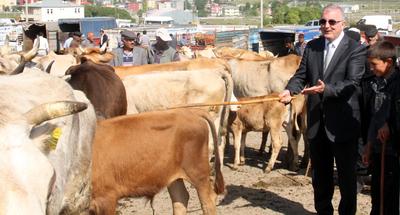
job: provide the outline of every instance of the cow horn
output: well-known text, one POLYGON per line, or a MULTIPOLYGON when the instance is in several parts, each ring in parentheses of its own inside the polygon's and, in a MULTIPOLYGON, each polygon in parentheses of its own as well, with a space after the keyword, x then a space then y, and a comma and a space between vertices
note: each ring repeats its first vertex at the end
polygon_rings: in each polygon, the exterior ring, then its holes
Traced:
POLYGON ((24 69, 26 62, 26 60, 24 56, 21 56, 21 61, 19 65, 15 68, 13 72, 10 73, 10 75, 14 75, 22 73, 24 69))
POLYGON ((55 60, 53 60, 47 67, 45 71, 46 73, 50 74, 53 63, 54 65, 55 60))
POLYGON ((43 104, 31 109, 31 110, 24 114, 29 124, 33 125, 37 125, 42 123, 42 122, 50 120, 55 118, 77 113, 86 109, 87 108, 87 104, 82 102, 62 101, 58 101, 60 102, 55 102, 43 104))
POLYGON ((82 54, 86 54, 86 48, 84 49, 80 46, 79 45, 79 49, 82 53, 79 54, 81 55, 82 54))
POLYGON ((34 44, 34 45, 30 51, 29 51, 25 54, 22 56, 24 57, 26 61, 30 61, 37 55, 39 48, 40 44, 40 40, 38 39, 36 44, 34 44))

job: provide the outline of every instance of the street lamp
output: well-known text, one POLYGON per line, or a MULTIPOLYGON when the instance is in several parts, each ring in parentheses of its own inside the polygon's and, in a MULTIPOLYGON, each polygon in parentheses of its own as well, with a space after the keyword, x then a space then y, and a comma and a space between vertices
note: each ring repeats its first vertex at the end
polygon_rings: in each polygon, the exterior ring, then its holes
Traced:
POLYGON ((261 0, 260 7, 260 28, 263 28, 263 0, 261 0))

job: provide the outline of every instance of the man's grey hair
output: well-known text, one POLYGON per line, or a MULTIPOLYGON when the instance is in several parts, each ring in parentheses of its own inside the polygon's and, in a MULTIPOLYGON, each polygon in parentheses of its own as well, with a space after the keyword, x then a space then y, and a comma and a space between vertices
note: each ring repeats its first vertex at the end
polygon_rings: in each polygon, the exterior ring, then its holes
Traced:
POLYGON ((323 14, 325 11, 336 10, 340 11, 340 13, 343 21, 344 19, 345 21, 345 16, 343 8, 338 5, 334 4, 330 4, 326 6, 325 6, 322 11, 323 14))

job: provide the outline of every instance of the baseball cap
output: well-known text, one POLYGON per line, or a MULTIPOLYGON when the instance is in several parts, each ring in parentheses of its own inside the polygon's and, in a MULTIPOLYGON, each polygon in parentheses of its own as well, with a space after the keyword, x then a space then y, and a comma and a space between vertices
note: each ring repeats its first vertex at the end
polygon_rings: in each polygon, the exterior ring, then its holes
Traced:
POLYGON ((164 28, 161 28, 156 30, 156 34, 155 35, 159 37, 164 41, 171 41, 172 39, 169 35, 168 31, 164 28))

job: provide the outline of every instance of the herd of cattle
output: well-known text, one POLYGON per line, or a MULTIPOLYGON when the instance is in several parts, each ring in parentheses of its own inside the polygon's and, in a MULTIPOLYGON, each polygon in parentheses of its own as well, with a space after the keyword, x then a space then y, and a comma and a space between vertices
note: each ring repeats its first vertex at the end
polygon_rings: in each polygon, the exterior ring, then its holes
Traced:
POLYGON ((288 159, 288 167, 295 170, 298 165, 297 145, 301 133, 305 131, 305 96, 297 96, 290 105, 286 106, 276 101, 245 105, 238 109, 218 105, 199 108, 172 108, 195 103, 217 103, 228 102, 236 98, 240 101, 269 96, 273 97, 283 90, 290 77, 294 74, 300 62, 300 57, 292 55, 282 57, 264 56, 248 51, 229 48, 212 49, 196 52, 196 58, 173 63, 130 67, 112 67, 107 64, 113 57, 111 53, 103 53, 98 49, 76 50, 64 55, 49 54, 43 57, 36 57, 37 46, 28 52, 21 54, 0 53, 0 214, 114 214, 118 199, 125 197, 146 197, 150 199, 166 186, 171 197, 174 214, 185 214, 189 198, 183 180, 190 182, 197 190, 204 214, 216 214, 216 196, 224 192, 224 181, 221 171, 224 155, 225 142, 229 140, 229 131, 233 134, 235 152, 234 169, 244 162, 244 152, 246 132, 253 131, 263 132, 262 151, 265 146, 267 134, 271 134, 271 157, 265 172, 271 171, 283 142, 281 135, 284 128, 288 137, 291 155, 288 159), (212 171, 209 164, 211 154, 215 156, 212 171), (210 184, 210 171, 215 177, 210 184))

